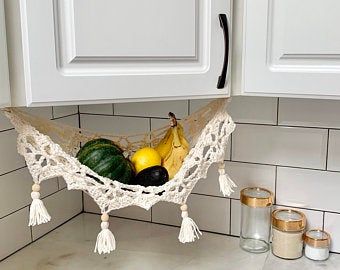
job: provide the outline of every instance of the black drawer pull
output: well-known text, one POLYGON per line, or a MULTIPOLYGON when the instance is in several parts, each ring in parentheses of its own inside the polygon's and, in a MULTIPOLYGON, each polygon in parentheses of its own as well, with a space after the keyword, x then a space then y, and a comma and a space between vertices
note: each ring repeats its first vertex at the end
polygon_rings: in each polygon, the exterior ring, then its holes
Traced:
POLYGON ((221 74, 218 79, 217 89, 222 89, 225 87, 227 72, 228 68, 229 52, 229 33, 228 22, 226 14, 219 14, 220 25, 223 30, 224 36, 225 46, 225 50, 223 68, 221 74))

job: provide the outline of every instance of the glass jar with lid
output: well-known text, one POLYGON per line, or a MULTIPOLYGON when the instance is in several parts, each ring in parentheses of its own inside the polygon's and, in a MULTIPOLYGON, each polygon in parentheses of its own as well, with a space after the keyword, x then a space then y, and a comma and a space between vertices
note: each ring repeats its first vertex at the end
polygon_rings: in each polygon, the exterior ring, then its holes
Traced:
POLYGON ((326 231, 322 230, 313 229, 306 232, 303 237, 304 238, 305 248, 305 256, 310 259, 313 260, 320 261, 327 260, 329 256, 330 242, 330 236, 326 231))
POLYGON ((272 251, 275 256, 286 259, 296 259, 302 257, 303 245, 303 235, 305 228, 306 224, 306 220, 305 215, 301 212, 295 210, 289 209, 277 209, 272 214, 272 232, 273 236, 272 241, 272 251))
POLYGON ((273 193, 267 189, 256 187, 244 188, 246 189, 241 190, 240 196, 241 204, 241 220, 240 243, 240 247, 245 250, 249 252, 256 253, 260 253, 265 252, 269 250, 270 228, 270 223, 271 209, 273 201, 273 193))

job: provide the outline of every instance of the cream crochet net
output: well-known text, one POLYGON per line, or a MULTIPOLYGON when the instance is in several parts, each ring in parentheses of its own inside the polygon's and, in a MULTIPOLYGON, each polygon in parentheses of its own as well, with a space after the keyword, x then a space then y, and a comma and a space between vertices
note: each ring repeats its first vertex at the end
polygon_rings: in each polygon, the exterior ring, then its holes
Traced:
POLYGON ((165 201, 184 205, 195 184, 202 178, 206 178, 209 167, 214 163, 223 162, 229 136, 236 126, 226 111, 227 99, 217 99, 179 122, 183 125, 185 133, 191 147, 190 151, 181 168, 172 180, 159 187, 145 187, 137 185, 128 185, 100 176, 78 161, 75 156, 81 145, 92 139, 101 137, 113 140, 125 151, 125 155, 128 156, 138 149, 145 146, 155 146, 164 136, 169 126, 165 126, 161 128, 144 134, 122 135, 102 134, 72 127, 63 124, 33 116, 15 108, 5 108, 4 112, 14 125, 18 133, 18 152, 23 155, 35 183, 39 184, 43 181, 57 177, 64 177, 69 190, 81 190, 89 194, 98 205, 102 213, 107 213, 113 210, 134 205, 147 209, 159 201, 165 201))

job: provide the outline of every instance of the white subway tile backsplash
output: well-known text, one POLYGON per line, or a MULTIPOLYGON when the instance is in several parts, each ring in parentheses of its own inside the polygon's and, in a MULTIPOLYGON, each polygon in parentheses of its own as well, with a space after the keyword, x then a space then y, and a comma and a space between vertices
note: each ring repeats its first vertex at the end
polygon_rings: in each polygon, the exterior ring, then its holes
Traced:
POLYGON ((83 105, 79 106, 79 109, 80 113, 87 113, 100 114, 104 114, 113 115, 113 104, 97 104, 93 105, 83 105))
POLYGON ((119 135, 122 134, 130 134, 148 132, 149 130, 149 119, 131 117, 109 116, 91 115, 81 115, 81 127, 85 129, 96 131, 104 133, 119 135))
POLYGON ((192 194, 188 200, 189 216, 194 219, 196 223, 200 229, 214 232, 225 233, 225 234, 229 233, 230 209, 230 200, 226 198, 220 198, 201 195, 192 194))
POLYGON ((78 106, 56 106, 54 107, 53 108, 53 117, 55 118, 62 117, 78 113, 78 106))
POLYGON ((280 98, 279 105, 279 125, 299 126, 316 127, 336 128, 340 127, 340 101, 336 100, 327 100, 305 99, 280 98))
MULTIPOLYGON (((219 178, 218 169, 218 165, 214 164, 209 168, 208 172, 207 177, 206 179, 200 179, 198 183, 196 185, 193 190, 193 192, 199 194, 203 194, 215 196, 219 196, 223 197, 223 195, 220 191, 219 183, 218 178, 219 178)), ((229 168, 226 168, 226 172, 229 173, 229 168)))
POLYGON ((52 119, 53 116, 52 111, 52 107, 22 107, 18 109, 20 109, 24 111, 29 113, 30 114, 35 115, 39 117, 48 119, 52 119))
POLYGON ((277 124, 277 98, 265 97, 266 98, 260 97, 246 97, 236 96, 231 98, 231 101, 228 107, 228 111, 231 116, 235 122, 242 123, 272 124, 277 124))
MULTIPOLYGON (((214 232, 225 233, 225 234, 229 233, 230 203, 230 199, 223 198, 211 197, 203 195, 191 194, 188 200, 188 209, 189 215, 196 223, 200 229, 214 232)), ((152 221, 159 223, 175 225, 180 226, 181 222, 181 214, 180 207, 177 205, 162 202, 157 204, 153 208, 152 217, 152 221)))
MULTIPOLYGON (((153 222, 172 225, 176 226, 180 226, 181 224, 181 212, 180 207, 179 205, 167 202, 159 202, 152 207, 152 222, 153 222)), ((190 195, 193 196, 195 195, 190 195)))
POLYGON ((326 163, 327 135, 327 130, 307 128, 298 128, 271 126, 257 125, 239 124, 233 134, 232 145, 232 160, 239 161, 279 165, 320 169, 325 169, 326 163))
POLYGON ((43 200, 47 210, 51 216, 51 221, 47 223, 32 227, 32 231, 33 241, 60 225, 67 220, 73 217, 82 211, 82 195, 81 191, 69 191, 64 189, 44 199, 43 200))
POLYGON ((0 175, 16 169, 25 166, 25 164, 24 160, 17 152, 17 144, 16 146, 17 138, 17 132, 14 130, 7 130, 9 131, 0 132, 0 147, 1 151, 0 158, 0 175))
POLYGON ((10 215, 0 219, 0 260, 4 258, 14 252, 31 242, 31 233, 28 223, 29 210, 27 206, 26 208, 20 210, 10 215))
POLYGON ((277 173, 277 185, 276 204, 285 205, 312 209, 316 209, 340 212, 340 204, 337 203, 339 197, 336 190, 340 190, 340 173, 314 170, 290 168, 283 168, 279 167, 277 173))
POLYGON ((114 104, 114 111, 115 115, 143 116, 144 117, 161 117, 168 118, 168 113, 173 112, 177 118, 182 118, 188 115, 188 100, 180 100, 178 101, 169 101, 147 102, 125 103, 114 104))
MULTIPOLYGON (((0 218, 13 212, 25 206, 30 205, 31 201, 31 187, 33 183, 32 178, 27 168, 22 168, 11 173, 0 176, 0 218)), ((41 197, 44 197, 58 190, 58 185, 56 179, 44 181, 41 185, 41 197)))
MULTIPOLYGON (((240 192, 243 188, 248 187, 259 187, 266 188, 275 193, 275 166, 263 165, 252 164, 248 163, 232 162, 226 162, 226 172, 237 185, 230 197, 232 198, 239 199, 240 192)), ((218 165, 212 165, 208 172, 207 179, 203 179, 198 182, 193 192, 201 194, 204 194, 216 196, 223 196, 220 190, 218 179, 219 178, 218 169, 218 165)))
MULTIPOLYGON (((138 220, 151 221, 151 210, 148 211, 139 207, 135 206, 130 206, 132 207, 129 207, 117 210, 114 210, 109 213, 112 216, 122 217, 136 219, 138 220)), ((84 194, 84 211, 87 212, 102 214, 98 206, 93 200, 93 199, 86 194, 84 194)))
POLYGON ((265 188, 275 193, 275 166, 263 165, 235 162, 226 162, 226 171, 234 182, 238 185, 234 189, 234 193, 232 193, 231 198, 240 199, 240 192, 243 188, 250 187, 260 187, 265 188))
POLYGON ((240 200, 233 200, 232 198, 231 203, 231 220, 230 225, 231 229, 230 231, 231 235, 238 236, 240 235, 240 231, 241 213, 241 205, 240 200))
POLYGON ((188 101, 190 102, 190 113, 192 113, 198 110, 202 107, 206 105, 214 99, 195 99, 193 100, 188 101))
POLYGON ((169 126, 169 120, 167 119, 151 119, 151 130, 153 130, 161 128, 167 126, 169 126))
POLYGON ((68 116, 60 118, 53 120, 54 121, 61 123, 65 125, 67 125, 77 128, 79 127, 79 124, 78 115, 70 115, 72 116, 68 116))
MULTIPOLYGON (((244 123, 250 123, 273 124, 277 124, 277 98, 249 97, 242 97, 236 96, 231 98, 229 103, 227 109, 229 113, 235 122, 244 123)), ((201 100, 190 100, 190 112, 193 112, 197 110, 212 101, 211 99, 205 99, 201 100)))
POLYGON ((62 178, 64 177, 58 177, 58 180, 59 190, 63 189, 67 187, 67 185, 64 179, 62 178))
POLYGON ((329 133, 329 139, 328 156, 328 160, 327 169, 329 170, 340 171, 340 130, 330 130, 329 133))
POLYGON ((0 111, 0 131, 9 129, 13 128, 13 127, 8 118, 0 111))
POLYGON ((340 225, 340 214, 330 213, 325 212, 324 228, 326 232, 327 231, 331 236, 331 251, 340 253, 340 229, 339 231, 340 225))

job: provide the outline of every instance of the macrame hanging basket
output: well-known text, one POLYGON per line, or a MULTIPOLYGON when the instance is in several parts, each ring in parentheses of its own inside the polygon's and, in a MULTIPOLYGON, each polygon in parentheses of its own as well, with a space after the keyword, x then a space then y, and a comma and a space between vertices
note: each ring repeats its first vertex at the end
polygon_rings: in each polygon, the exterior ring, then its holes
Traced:
POLYGON ((40 197, 40 183, 46 180, 57 177, 64 177, 68 190, 81 190, 93 198, 102 212, 101 221, 101 230, 98 235, 95 247, 95 252, 101 253, 109 253, 115 249, 116 245, 114 236, 109 229, 109 211, 135 205, 147 210, 157 202, 164 201, 179 204, 182 212, 182 222, 179 235, 179 241, 183 243, 192 242, 201 234, 196 224, 188 215, 187 198, 198 181, 206 178, 209 167, 214 163, 218 163, 220 189, 224 196, 229 196, 235 185, 225 172, 224 165, 226 147, 230 134, 235 130, 235 125, 226 109, 229 99, 217 99, 180 121, 191 148, 180 169, 174 177, 164 185, 144 187, 139 185, 128 185, 102 177, 78 161, 75 157, 81 146, 88 141, 97 138, 106 138, 112 140, 124 150, 125 156, 129 156, 139 149, 146 146, 155 147, 164 136, 169 126, 164 127, 144 134, 122 135, 102 134, 76 128, 34 116, 15 108, 6 108, 2 110, 11 121, 18 133, 17 145, 18 151, 25 159, 34 182, 32 187, 29 225, 33 226, 48 222, 51 218, 40 197))

